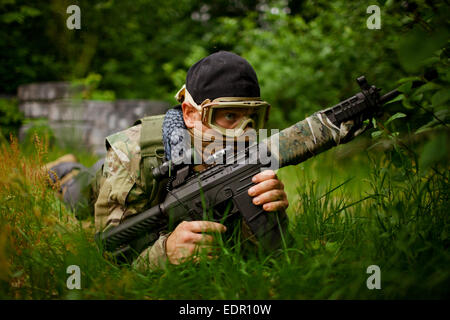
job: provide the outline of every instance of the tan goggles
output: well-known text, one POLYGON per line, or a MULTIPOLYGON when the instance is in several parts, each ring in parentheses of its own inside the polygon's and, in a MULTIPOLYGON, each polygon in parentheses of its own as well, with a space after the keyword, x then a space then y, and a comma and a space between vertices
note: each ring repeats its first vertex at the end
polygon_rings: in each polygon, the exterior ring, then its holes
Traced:
POLYGON ((211 102, 202 105, 202 122, 217 131, 226 136, 233 137, 241 136, 247 128, 254 128, 256 131, 263 128, 267 118, 270 106, 267 102, 259 100, 255 100, 255 98, 233 98, 218 98, 211 102))
POLYGON ((268 103, 258 98, 250 97, 227 97, 214 99, 213 101, 207 99, 199 105, 197 105, 185 87, 185 84, 178 92, 175 97, 179 102, 186 101, 196 108, 201 114, 202 123, 228 137, 236 137, 241 136, 248 127, 258 130, 263 128, 266 121, 267 121, 270 107, 268 103))

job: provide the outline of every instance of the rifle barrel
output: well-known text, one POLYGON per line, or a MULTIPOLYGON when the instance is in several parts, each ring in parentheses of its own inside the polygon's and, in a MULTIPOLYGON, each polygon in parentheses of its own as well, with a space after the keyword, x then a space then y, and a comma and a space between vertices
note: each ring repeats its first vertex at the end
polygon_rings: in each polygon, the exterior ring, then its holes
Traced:
POLYGON ((398 96, 401 92, 395 89, 396 90, 393 90, 380 97, 380 102, 383 104, 388 102, 398 96))

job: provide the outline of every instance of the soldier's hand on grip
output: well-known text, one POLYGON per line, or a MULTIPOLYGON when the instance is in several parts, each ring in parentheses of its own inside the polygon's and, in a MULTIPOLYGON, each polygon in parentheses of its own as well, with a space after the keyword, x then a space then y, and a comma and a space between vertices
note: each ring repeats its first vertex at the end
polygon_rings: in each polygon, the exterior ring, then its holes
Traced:
POLYGON ((191 256, 200 250, 204 252, 208 255, 212 255, 214 248, 212 245, 214 241, 214 237, 212 235, 204 233, 211 232, 218 232, 222 233, 226 231, 226 227, 219 223, 208 221, 184 221, 178 225, 168 238, 166 244, 166 251, 169 262, 173 264, 178 264, 187 258, 191 256))
POLYGON ((249 196, 254 197, 252 202, 256 205, 263 205, 263 209, 266 211, 281 211, 286 209, 289 205, 286 194, 284 190, 284 185, 277 177, 273 170, 265 170, 258 174, 253 177, 252 181, 257 184, 249 189, 248 192, 249 196))

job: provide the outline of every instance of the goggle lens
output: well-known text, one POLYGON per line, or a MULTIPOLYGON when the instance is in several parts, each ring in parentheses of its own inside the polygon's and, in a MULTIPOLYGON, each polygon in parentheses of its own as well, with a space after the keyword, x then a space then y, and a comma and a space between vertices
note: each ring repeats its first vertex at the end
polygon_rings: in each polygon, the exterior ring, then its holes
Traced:
POLYGON ((203 118, 206 123, 204 123, 226 135, 230 135, 236 137, 242 134, 246 128, 250 127, 256 130, 263 128, 267 114, 268 106, 266 103, 255 107, 239 106, 234 105, 230 106, 224 104, 222 105, 216 105, 208 106, 207 114, 203 118))

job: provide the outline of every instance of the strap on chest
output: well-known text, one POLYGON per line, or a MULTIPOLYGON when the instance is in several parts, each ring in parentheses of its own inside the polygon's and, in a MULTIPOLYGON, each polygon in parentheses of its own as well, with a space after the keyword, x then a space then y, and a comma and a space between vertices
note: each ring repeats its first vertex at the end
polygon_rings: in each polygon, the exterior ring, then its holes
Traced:
POLYGON ((153 178, 152 171, 153 168, 162 164, 164 157, 164 148, 162 134, 162 126, 165 115, 158 115, 156 116, 151 116, 143 118, 135 122, 135 125, 142 124, 140 141, 141 157, 141 176, 145 182, 146 188, 146 192, 150 193, 150 200, 155 198, 157 191, 157 187, 156 182, 153 178))

